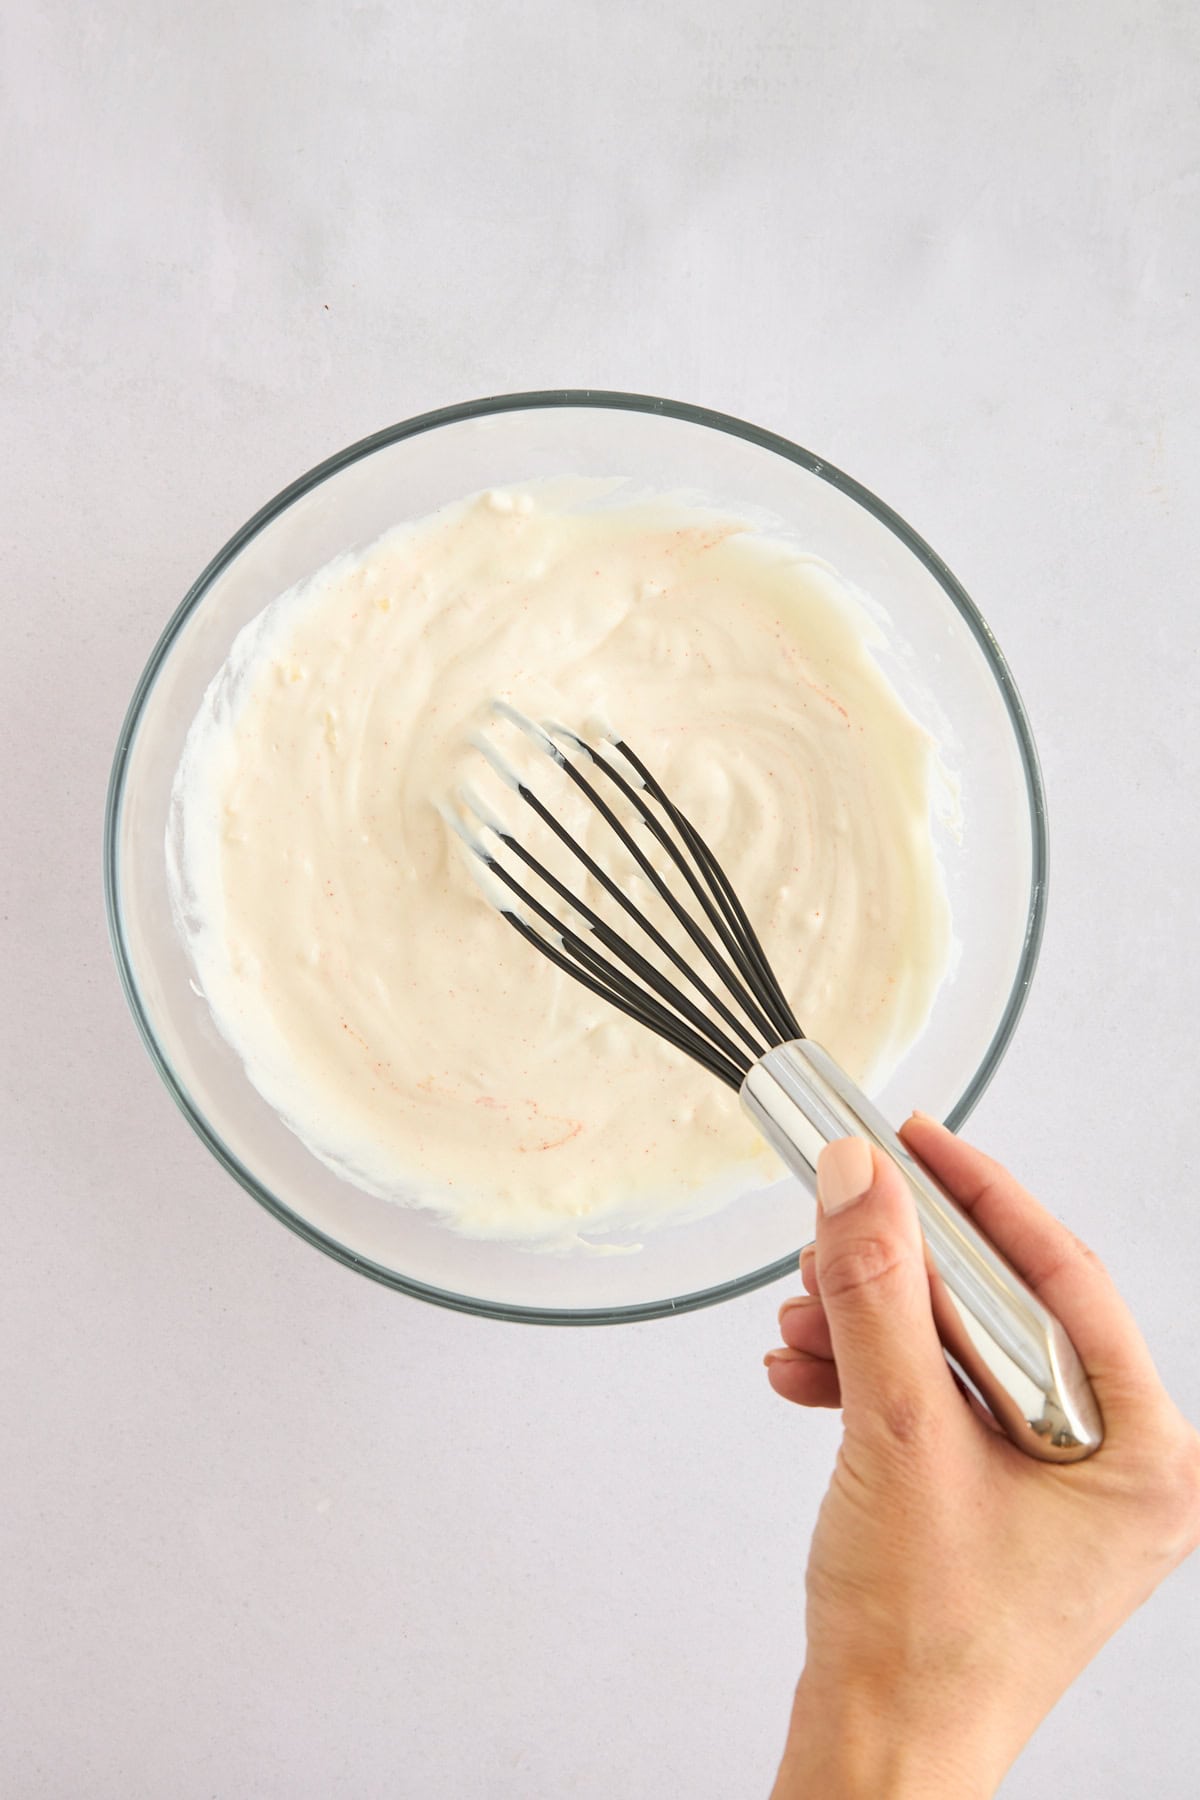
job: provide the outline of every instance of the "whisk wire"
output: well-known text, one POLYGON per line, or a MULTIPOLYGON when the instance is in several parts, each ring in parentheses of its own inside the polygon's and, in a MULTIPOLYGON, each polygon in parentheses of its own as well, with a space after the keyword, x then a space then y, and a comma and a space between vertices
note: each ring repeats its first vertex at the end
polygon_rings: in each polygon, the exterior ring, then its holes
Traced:
MULTIPOLYGON (((582 773, 549 738, 542 734, 551 755, 614 831, 625 848, 741 1008, 757 1033, 770 1044, 776 1041, 774 1029, 759 1007, 737 972, 718 952, 667 885, 613 810, 582 773)), ((579 851, 573 840, 556 822, 557 834, 579 851)), ((597 766, 612 774, 608 765, 601 760, 597 766)), ((655 834, 669 848, 659 829, 655 834)), ((755 1056, 763 1054, 760 1047, 752 1051, 755 1056)))
MULTIPOLYGON (((561 933, 562 950, 539 933, 516 913, 505 910, 503 917, 549 960, 561 968, 576 981, 639 1023, 654 1031, 705 1067, 735 1091, 740 1089, 748 1063, 727 1061, 703 1039, 683 1025, 666 1009, 658 1006, 634 984, 626 982, 611 968, 603 980, 588 974, 586 965, 567 954, 568 933, 561 933), (613 977, 622 981, 619 987, 613 977)), ((585 947, 575 939, 575 948, 586 956, 585 947)), ((602 959, 590 958, 587 960, 602 963, 602 959)))
MULTIPOLYGON (((779 1041, 786 1041, 803 1035, 748 918, 724 872, 703 839, 624 740, 616 739, 613 746, 636 772, 646 791, 657 801, 684 842, 708 888, 707 894, 688 862, 639 794, 606 759, 593 758, 643 817, 679 869, 745 979, 751 983, 770 1016, 779 1041)), ((574 740, 587 750, 581 739, 574 740)))
MULTIPOLYGON (((678 1009, 693 1029, 707 1037, 716 1051, 737 1066, 747 1070, 751 1061, 674 983, 657 969, 577 895, 573 893, 507 833, 500 833, 501 840, 568 905, 578 912, 598 938, 664 1000, 678 1009)), ((560 938, 570 954, 632 997, 645 993, 560 921, 558 917, 496 860, 489 866, 515 896, 530 907, 560 938)), ((734 1024, 738 1023, 704 983, 698 983, 701 992, 734 1024)))
POLYGON ((600 755, 579 735, 557 724, 544 729, 505 703, 496 701, 495 712, 515 725, 569 778, 603 820, 715 974, 733 1005, 726 1002, 484 737, 474 741, 497 772, 739 1041, 734 1043, 717 1021, 523 846, 481 799, 465 788, 460 799, 505 848, 586 925, 586 941, 522 883, 480 839, 455 824, 470 849, 515 898, 549 928, 549 938, 515 908, 493 898, 511 924, 547 958, 593 992, 694 1058, 735 1090, 766 1049, 803 1035, 734 890, 703 838, 625 742, 612 734, 600 755), (598 769, 637 816, 684 880, 710 929, 706 933, 672 890, 610 804, 555 738, 564 740, 598 769))
MULTIPOLYGON (((518 783, 516 791, 667 959, 674 965, 742 1040, 753 1058, 761 1055, 763 1050, 745 1024, 721 999, 695 969, 571 835, 525 784, 518 783)), ((515 854, 539 875, 567 903, 593 921, 604 922, 575 895, 552 876, 511 834, 502 831, 497 834, 515 854)))

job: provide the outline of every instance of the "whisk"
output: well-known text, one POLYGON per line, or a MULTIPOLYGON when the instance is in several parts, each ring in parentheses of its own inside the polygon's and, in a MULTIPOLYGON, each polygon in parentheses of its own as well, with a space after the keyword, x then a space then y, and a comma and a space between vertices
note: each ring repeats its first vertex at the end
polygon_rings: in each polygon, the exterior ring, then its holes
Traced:
POLYGON ((886 1119, 829 1054, 804 1034, 729 879, 711 850, 628 743, 614 732, 588 739, 560 723, 538 724, 505 702, 495 701, 494 711, 525 734, 599 814, 679 927, 674 943, 565 826, 559 817, 486 737, 474 742, 493 770, 558 840, 633 926, 633 942, 527 849, 502 818, 469 786, 459 796, 469 818, 445 815, 469 850, 486 897, 528 943, 582 985, 683 1052, 739 1094, 745 1110, 788 1168, 813 1191, 816 1162, 824 1143, 856 1134, 893 1159, 911 1188, 925 1239, 935 1318, 948 1359, 1014 1442, 1033 1457, 1058 1462, 1080 1460, 1100 1446, 1104 1429, 1088 1378, 1064 1328, 894 1133, 886 1119), (658 867, 634 835, 639 829, 658 848, 658 867))

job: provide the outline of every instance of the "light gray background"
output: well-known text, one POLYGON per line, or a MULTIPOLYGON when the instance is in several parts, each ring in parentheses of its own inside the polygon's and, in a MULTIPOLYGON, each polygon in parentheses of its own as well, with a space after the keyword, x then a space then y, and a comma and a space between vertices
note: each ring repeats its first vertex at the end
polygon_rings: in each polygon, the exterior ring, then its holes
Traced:
MULTIPOLYGON (((1112 1261, 1184 1405, 1200 1414, 1195 1103, 1200 393, 1199 15, 1190 0, 799 5, 780 0, 324 6, 285 0, 20 4, 5 9, 3 199, 3 858, 3 1434, 0 1790, 16 1796, 650 1800, 766 1795, 802 1650, 802 1567, 837 1428, 774 1401, 760 1367, 779 1292, 655 1326, 557 1334, 446 1315, 365 1283, 292 1238, 219 1171, 168 1102, 127 1018, 104 937, 98 852, 107 767, 129 693, 165 617, 210 554, 265 498, 332 449, 414 411, 487 392, 572 383, 643 390, 711 404, 789 434, 866 481, 935 543, 992 620, 1028 701, 1047 770, 1053 841, 1050 929, 1029 1012, 971 1132, 1014 1165, 1112 1261)), ((1172 1582, 1086 1673, 1012 1773, 1007 1796, 1192 1796, 1200 1783, 1199 1562, 1172 1582)))

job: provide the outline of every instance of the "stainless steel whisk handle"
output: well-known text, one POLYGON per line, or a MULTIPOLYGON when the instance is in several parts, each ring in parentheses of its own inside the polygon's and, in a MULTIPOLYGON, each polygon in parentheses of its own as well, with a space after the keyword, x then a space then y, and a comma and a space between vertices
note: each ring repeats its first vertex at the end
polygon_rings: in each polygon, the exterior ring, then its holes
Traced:
POLYGON ((877 1108, 825 1051, 806 1038, 775 1047, 753 1064, 741 1087, 742 1103, 760 1131, 793 1172, 815 1191, 815 1165, 823 1145, 840 1138, 859 1135, 897 1163, 912 1190, 927 1247, 935 1318, 943 1347, 1017 1446, 1033 1457, 1056 1462, 1078 1461, 1096 1451, 1103 1439, 1103 1423, 1090 1383, 1067 1332, 940 1185, 912 1156, 877 1108))

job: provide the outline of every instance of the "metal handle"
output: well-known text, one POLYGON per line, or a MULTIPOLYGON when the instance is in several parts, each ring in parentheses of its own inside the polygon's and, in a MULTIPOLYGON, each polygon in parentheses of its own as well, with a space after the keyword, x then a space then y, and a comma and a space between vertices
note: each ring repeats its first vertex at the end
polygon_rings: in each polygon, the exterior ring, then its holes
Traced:
POLYGON ((798 1040, 769 1051, 749 1069, 741 1090, 742 1103, 762 1134, 794 1173, 815 1191, 815 1165, 823 1144, 848 1136, 861 1136, 893 1159, 911 1186, 928 1251, 935 1318, 944 1349, 1018 1447, 1036 1458, 1058 1462, 1081 1460, 1103 1442, 1103 1424, 1090 1383, 1067 1332, 929 1173, 910 1154, 879 1111, 830 1056, 810 1040, 798 1040))

